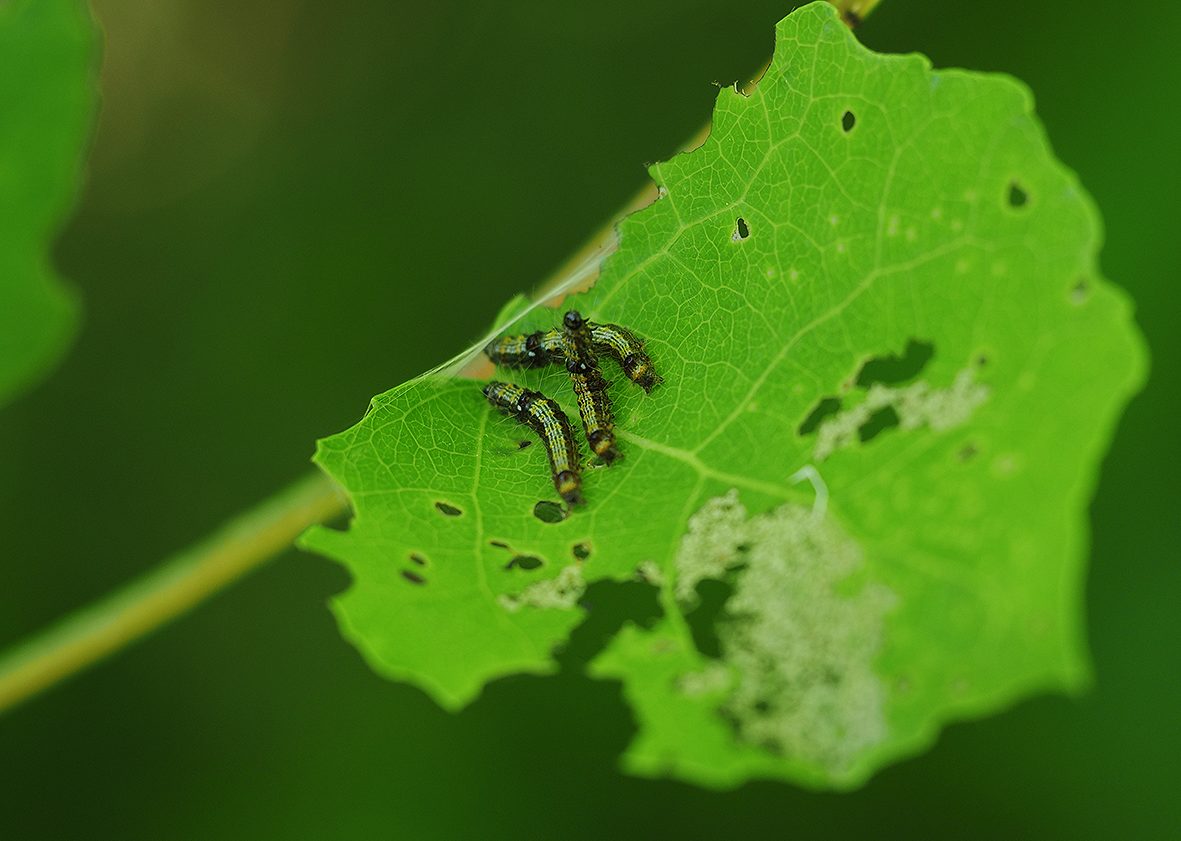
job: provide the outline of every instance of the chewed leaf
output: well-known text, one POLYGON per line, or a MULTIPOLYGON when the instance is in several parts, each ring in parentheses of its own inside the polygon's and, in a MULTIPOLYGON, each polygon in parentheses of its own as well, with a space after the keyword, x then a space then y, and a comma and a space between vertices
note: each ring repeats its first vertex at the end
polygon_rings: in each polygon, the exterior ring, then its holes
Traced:
MULTIPOLYGON (((647 395, 607 364, 622 462, 584 471, 585 508, 571 511, 556 498, 542 447, 521 445, 523 427, 487 408, 477 385, 440 370, 378 397, 360 424, 320 443, 317 461, 351 493, 356 515, 347 532, 314 529, 304 541, 347 565, 355 584, 334 603, 343 631, 382 674, 414 682, 450 708, 468 702, 496 675, 554 670, 553 651, 583 619, 582 597, 601 580, 639 579, 659 591, 662 616, 644 625, 626 624, 591 664, 592 674, 621 681, 640 728, 623 762, 631 771, 726 787, 759 776, 830 787, 855 786, 883 764, 926 746, 944 722, 994 711, 1033 691, 1079 689, 1090 677, 1081 628, 1085 511, 1098 463, 1119 411, 1143 378, 1144 354, 1125 299, 1096 272, 1099 220, 1073 176, 1051 156, 1025 89, 1006 77, 931 69, 922 57, 876 55, 860 46, 830 6, 814 3, 779 24, 775 60, 753 91, 720 94, 710 139, 699 149, 652 168, 662 198, 619 224, 619 250, 605 262, 596 285, 570 302, 594 321, 624 324, 642 338, 664 382, 647 395)), ((576 414, 563 371, 496 374, 544 392, 576 414)), ((512 306, 502 316, 516 332, 555 326, 555 310, 512 306)))
POLYGON ((0 300, 0 405, 39 376, 59 357, 72 334, 77 317, 77 304, 52 271, 48 254, 52 239, 75 198, 83 154, 97 100, 93 62, 95 41, 85 5, 74 0, 42 0, 38 2, 0 3, 0 115, 4 115, 0 138, 0 300))

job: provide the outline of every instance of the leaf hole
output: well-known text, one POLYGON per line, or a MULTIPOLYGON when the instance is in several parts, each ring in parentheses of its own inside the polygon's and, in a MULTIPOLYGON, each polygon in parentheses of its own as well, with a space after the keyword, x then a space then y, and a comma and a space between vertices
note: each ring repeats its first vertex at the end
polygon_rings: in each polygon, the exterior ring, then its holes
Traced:
POLYGON ((727 602, 734 592, 734 585, 727 580, 705 579, 696 584, 696 593, 699 600, 696 606, 686 614, 686 621, 689 627, 694 644, 700 653, 704 656, 716 659, 723 655, 717 629, 718 624, 721 619, 727 602))
POLYGON ((419 566, 427 566, 428 562, 425 557, 417 553, 411 553, 408 558, 414 563, 419 566))
POLYGON ((553 524, 561 522, 568 516, 568 512, 560 505, 554 502, 547 500, 541 500, 536 503, 533 509, 533 516, 545 523, 553 524))
POLYGON ((872 414, 858 429, 859 438, 862 443, 866 443, 874 439, 887 430, 900 425, 900 418, 893 406, 885 406, 872 414))
POLYGON ((426 579, 417 573, 407 570, 403 570, 401 574, 403 578, 413 584, 420 586, 426 584, 426 579))
POLYGON ((592 551, 588 543, 575 543, 572 548, 572 553, 575 558, 580 561, 584 561, 590 557, 592 551))
POLYGON ((605 580, 592 583, 588 586, 579 604, 586 613, 586 619, 571 632, 566 643, 555 655, 563 671, 572 670, 581 674, 586 663, 606 647, 628 620, 644 628, 651 628, 664 615, 659 600, 659 588, 648 583, 637 581, 623 582, 605 580))
POLYGON ((797 435, 804 436, 814 433, 822 422, 840 411, 842 404, 841 399, 836 397, 824 397, 814 408, 800 425, 797 431, 797 435))
POLYGON ((841 121, 842 130, 846 133, 849 133, 854 127, 856 122, 856 118, 852 111, 846 110, 842 116, 841 121))
POLYGON ((435 506, 439 512, 448 517, 456 517, 462 515, 462 510, 457 507, 441 501, 436 501, 435 506))
POLYGON ((544 564, 544 560, 540 557, 529 555, 516 555, 503 567, 507 570, 517 568, 529 571, 535 570, 539 568, 544 564))
POLYGON ((750 229, 747 223, 743 217, 737 217, 735 229, 731 237, 732 241, 737 242, 747 239, 750 235, 750 229))
POLYGON ((489 543, 492 547, 508 550, 510 548, 508 544, 504 542, 497 540, 490 540, 489 543))
POLYGON ((1026 206, 1029 200, 1029 196, 1027 192, 1016 180, 1010 182, 1008 194, 1008 203, 1010 207, 1019 208, 1026 206))
POLYGON ((523 439, 518 442, 518 449, 522 450, 530 446, 533 442, 527 439, 523 439))
POLYGON ((912 339, 908 343, 902 355, 893 354, 871 358, 862 365, 856 380, 858 387, 867 388, 876 383, 891 385, 899 384, 918 376, 934 355, 933 344, 912 339))

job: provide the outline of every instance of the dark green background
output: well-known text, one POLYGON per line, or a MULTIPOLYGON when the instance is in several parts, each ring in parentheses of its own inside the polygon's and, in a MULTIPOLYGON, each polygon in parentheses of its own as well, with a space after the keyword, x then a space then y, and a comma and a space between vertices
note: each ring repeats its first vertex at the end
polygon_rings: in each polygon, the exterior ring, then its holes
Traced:
MULTIPOLYGON (((85 327, 62 369, 0 416, 0 529, 6 540, 0 583, 0 643, 14 640, 114 587, 305 471, 314 439, 352 424, 370 397, 444 358, 477 335, 506 297, 541 280, 645 183, 642 164, 671 154, 707 119, 718 82, 749 77, 771 52, 773 24, 791 3, 604 0, 575 7, 553 2, 271 2, 126 4, 95 0, 106 37, 103 114, 79 211, 56 246, 57 263, 86 299, 85 327)), ((761 783, 722 793, 620 776, 614 764, 633 727, 616 685, 578 677, 503 679, 461 715, 444 714, 416 690, 378 680, 338 636, 324 603, 347 579, 326 560, 292 552, 165 631, 0 720, 0 838, 408 838, 903 837, 1155 838, 1181 826, 1181 682, 1177 400, 1181 64, 1174 58, 1181 20, 1177 5, 887 0, 860 33, 877 50, 926 52, 939 65, 1012 72, 1032 85, 1055 148, 1097 199, 1107 223, 1104 271, 1133 294, 1154 355, 1154 379, 1130 407, 1104 465, 1094 505, 1089 613, 1098 684, 1084 699, 1037 698, 983 722, 951 726, 930 753, 885 770, 860 792, 838 796, 761 783)))

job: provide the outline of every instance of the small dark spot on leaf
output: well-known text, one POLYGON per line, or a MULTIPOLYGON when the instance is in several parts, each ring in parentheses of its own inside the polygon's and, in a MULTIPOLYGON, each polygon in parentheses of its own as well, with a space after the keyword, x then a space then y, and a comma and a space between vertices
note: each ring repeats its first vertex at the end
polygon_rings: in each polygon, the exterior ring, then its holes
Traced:
POLYGON ((732 241, 736 242, 747 239, 750 234, 749 226, 743 217, 738 217, 736 221, 736 227, 731 237, 732 241))
POLYGON ((1090 286, 1088 282, 1085 278, 1080 278, 1070 291, 1070 299, 1072 304, 1081 305, 1089 298, 1090 292, 1090 286))
POLYGON ((573 545, 572 552, 576 559, 582 561, 588 559, 591 553, 591 549, 589 545, 585 543, 578 543, 573 545))
POLYGON ((840 399, 835 397, 826 397, 821 400, 800 425, 797 431, 797 435, 804 436, 814 433, 822 422, 840 411, 842 403, 840 399))
POLYGON ((422 585, 426 583, 426 580, 420 575, 412 571, 405 570, 401 572, 402 577, 412 583, 418 585, 422 585))
POLYGON ((874 412, 864 424, 858 429, 860 441, 864 443, 872 440, 886 430, 899 426, 900 419, 893 406, 886 406, 874 412))
POLYGON ((443 515, 451 517, 459 516, 463 513, 461 509, 447 503, 440 501, 436 501, 435 506, 443 515))
POLYGON ((975 445, 969 442, 963 445, 956 455, 962 463, 969 461, 977 455, 978 451, 975 445))
POLYGON ((428 562, 422 555, 416 553, 412 553, 408 556, 412 562, 420 566, 426 566, 428 562))
POLYGON ((1028 194, 1022 186, 1018 182, 1012 181, 1009 186, 1008 198, 1008 202, 1011 207, 1017 208, 1025 206, 1028 202, 1029 198, 1028 194))
POLYGON ((546 500, 543 500, 536 503, 533 509, 533 515, 538 519, 546 523, 557 523, 563 521, 567 516, 567 511, 560 505, 554 502, 546 500))
POLYGON ((842 128, 845 133, 850 132, 856 123, 856 117, 852 112, 847 110, 842 116, 841 121, 842 128))
POLYGON ((518 442, 518 449, 524 449, 530 446, 533 442, 527 439, 523 439, 518 442))
POLYGON ((501 541, 495 540, 488 541, 491 546, 502 549, 506 549, 506 550, 510 548, 508 544, 501 541))
POLYGON ((988 365, 990 360, 986 354, 981 354, 977 357, 976 362, 977 366, 982 368, 988 365))
POLYGON ((915 377, 923 370, 933 356, 934 348, 931 343, 910 339, 902 355, 893 354, 871 358, 863 364, 858 374, 856 382, 859 387, 866 388, 876 383, 891 385, 902 383, 915 377))
POLYGON ((541 558, 529 555, 516 555, 506 564, 505 569, 519 568, 525 570, 533 570, 542 566, 544 562, 541 558))

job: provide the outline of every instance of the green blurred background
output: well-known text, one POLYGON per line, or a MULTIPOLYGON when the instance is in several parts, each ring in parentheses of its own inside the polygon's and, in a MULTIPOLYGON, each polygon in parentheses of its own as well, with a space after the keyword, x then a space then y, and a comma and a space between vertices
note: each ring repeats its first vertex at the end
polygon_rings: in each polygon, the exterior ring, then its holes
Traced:
MULTIPOLYGON (((0 645, 15 640, 99 596, 306 471, 314 439, 352 424, 374 395, 444 358, 479 334, 507 296, 540 282, 645 183, 644 163, 670 155, 708 119, 717 83, 749 78, 771 53, 773 23, 794 4, 764 0, 601 0, 597 4, 247 0, 232 4, 94 1, 105 36, 102 113, 79 210, 56 245, 56 262, 85 297, 85 326, 61 370, 0 415, 0 527, 8 549, 0 576, 0 645)), ((760 782, 726 793, 620 776, 614 764, 633 727, 616 685, 584 680, 571 655, 560 677, 502 679, 461 715, 444 714, 416 690, 377 679, 338 635, 324 603, 348 581, 329 561, 292 552, 144 643, 0 719, 0 839, 412 838, 899 837, 1158 838, 1181 828, 1181 685, 1178 347, 1180 68, 1181 10, 1175 5, 887 0, 859 32, 873 49, 924 52, 938 65, 1010 72, 1031 84, 1056 151, 1097 198, 1107 223, 1104 271, 1133 294, 1154 356, 1154 379, 1130 407, 1104 466, 1092 511, 1094 546, 1089 583, 1090 630, 1098 683, 1084 699, 1036 698, 987 721, 951 726, 929 753, 886 770, 858 793, 837 796, 760 782)))

